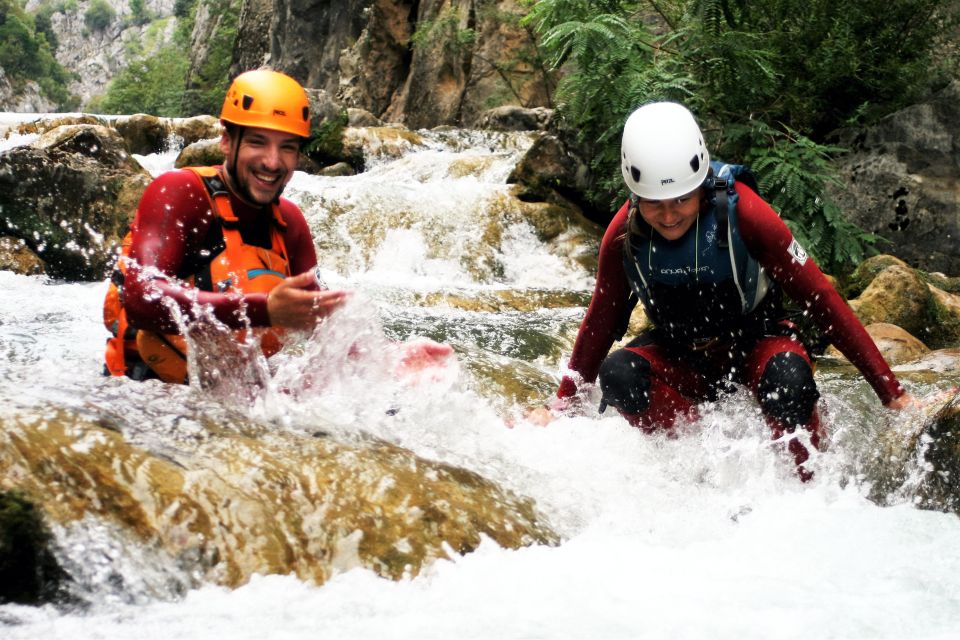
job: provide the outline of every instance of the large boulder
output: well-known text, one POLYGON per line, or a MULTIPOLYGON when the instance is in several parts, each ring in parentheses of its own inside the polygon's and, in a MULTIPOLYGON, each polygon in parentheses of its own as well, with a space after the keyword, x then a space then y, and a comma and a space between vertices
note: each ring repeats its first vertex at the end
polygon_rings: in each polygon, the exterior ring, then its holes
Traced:
POLYGON ((514 168, 507 179, 507 183, 519 185, 521 199, 529 201, 562 202, 572 202, 590 215, 590 207, 584 198, 591 178, 589 168, 585 160, 561 136, 554 133, 545 133, 537 139, 514 168))
POLYGON ((134 154, 145 155, 164 152, 172 148, 182 147, 200 141, 218 138, 222 129, 217 118, 205 115, 186 118, 162 118, 142 113, 129 116, 122 116, 110 123, 124 139, 128 151, 134 154))
POLYGON ((862 228, 890 239, 896 248, 897 255, 913 266, 929 271, 940 271, 950 274, 960 274, 960 253, 956 249, 956 240, 960 235, 960 102, 960 80, 954 80, 949 86, 926 102, 908 107, 887 117, 867 130, 839 132, 837 142, 851 151, 836 162, 842 179, 840 185, 833 187, 830 194, 850 220, 862 228))
POLYGON ((0 233, 20 239, 43 260, 46 273, 53 277, 74 280, 97 280, 103 278, 114 259, 114 252, 126 230, 150 176, 128 153, 122 139, 116 131, 102 126, 85 124, 59 127, 44 134, 33 145, 17 147, 0 154, 0 233))
POLYGON ((375 441, 338 442, 318 429, 317 434, 270 431, 237 418, 223 423, 196 423, 190 438, 179 444, 167 443, 154 452, 130 441, 108 420, 91 421, 71 412, 50 410, 41 417, 7 416, 0 434, 0 491, 15 490, 36 506, 50 522, 63 526, 89 519, 104 522, 201 583, 215 583, 232 587, 246 583, 255 574, 291 574, 320 584, 339 571, 361 566, 393 580, 415 576, 433 560, 473 551, 485 536, 506 548, 558 543, 558 537, 538 513, 532 501, 513 494, 471 471, 423 459, 400 447, 375 441))
POLYGON ((888 256, 877 256, 867 261, 850 277, 846 291, 860 294, 848 303, 864 324, 887 323, 899 326, 933 349, 957 346, 960 342, 960 296, 943 290, 932 283, 949 285, 949 279, 942 276, 935 276, 910 268, 901 260, 888 256))

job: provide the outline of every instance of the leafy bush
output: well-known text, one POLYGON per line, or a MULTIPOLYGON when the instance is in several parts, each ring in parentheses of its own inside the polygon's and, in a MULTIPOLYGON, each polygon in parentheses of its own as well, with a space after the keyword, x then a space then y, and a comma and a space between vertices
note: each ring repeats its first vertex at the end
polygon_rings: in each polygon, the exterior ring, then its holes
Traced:
POLYGON ((163 48, 154 55, 139 58, 133 61, 112 80, 105 95, 98 105, 99 110, 107 114, 123 114, 144 113, 158 116, 173 117, 181 115, 181 104, 183 96, 183 83, 189 63, 178 45, 172 44, 163 48))
POLYGON ((108 27, 116 18, 116 14, 113 8, 104 0, 93 0, 87 10, 84 16, 84 22, 87 28, 93 31, 102 31, 108 27))
POLYGON ((153 17, 146 6, 145 0, 129 0, 129 6, 131 13, 131 22, 133 25, 140 26, 144 25, 151 21, 153 17))
POLYGON ((761 3, 738 0, 665 0, 645 2, 618 0, 533 0, 527 20, 542 36, 542 48, 555 69, 567 71, 556 93, 560 112, 569 127, 577 129, 599 179, 590 197, 598 208, 612 207, 623 199, 618 167, 619 139, 624 121, 632 110, 647 102, 666 99, 684 103, 698 116, 715 157, 751 164, 766 181, 766 194, 819 261, 829 269, 841 269, 868 251, 878 239, 845 222, 834 205, 823 198, 824 186, 834 178, 827 160, 840 150, 823 144, 828 133, 845 124, 865 124, 914 101, 937 82, 944 82, 957 60, 938 61, 944 36, 956 22, 948 10, 958 4, 929 0, 770 0, 761 3))
POLYGON ((66 88, 71 76, 54 58, 52 49, 44 34, 35 32, 34 22, 19 6, 14 0, 0 0, 0 65, 15 86, 30 80, 36 81, 46 97, 56 102, 61 109, 68 109, 76 106, 76 99, 70 95, 66 88))

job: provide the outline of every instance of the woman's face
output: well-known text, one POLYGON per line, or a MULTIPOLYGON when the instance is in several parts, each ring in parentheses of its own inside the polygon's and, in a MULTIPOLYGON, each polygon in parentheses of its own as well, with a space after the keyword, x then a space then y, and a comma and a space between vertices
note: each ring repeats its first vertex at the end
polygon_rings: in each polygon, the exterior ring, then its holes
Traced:
POLYGON ((641 216, 655 231, 668 240, 676 240, 682 237, 690 228, 700 212, 701 194, 701 187, 679 197, 663 200, 652 200, 643 198, 639 199, 639 211, 641 216))

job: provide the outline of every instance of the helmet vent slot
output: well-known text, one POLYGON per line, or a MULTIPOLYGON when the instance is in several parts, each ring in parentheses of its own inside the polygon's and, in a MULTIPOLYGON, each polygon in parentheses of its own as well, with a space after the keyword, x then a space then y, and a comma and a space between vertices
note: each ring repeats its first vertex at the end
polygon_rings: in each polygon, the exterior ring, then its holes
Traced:
POLYGON ((249 110, 253 104, 254 98, 249 95, 243 95, 243 110, 249 110))
POLYGON ((634 166, 631 166, 630 169, 631 176, 635 182, 639 182, 641 177, 641 173, 639 169, 634 166))
POLYGON ((700 158, 696 155, 691 158, 690 163, 691 168, 695 174, 698 172, 700 167, 700 158))

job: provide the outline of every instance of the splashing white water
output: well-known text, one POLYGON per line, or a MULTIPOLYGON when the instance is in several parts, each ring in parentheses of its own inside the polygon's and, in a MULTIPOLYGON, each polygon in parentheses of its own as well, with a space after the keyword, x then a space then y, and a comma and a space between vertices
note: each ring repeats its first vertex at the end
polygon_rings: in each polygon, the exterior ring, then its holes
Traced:
MULTIPOLYGON (((284 576, 259 577, 233 591, 207 585, 170 601, 190 576, 159 572, 149 557, 135 563, 139 549, 126 549, 95 524, 62 534, 65 544, 93 549, 87 582, 103 585, 86 613, 7 605, 0 607, 0 634, 5 638, 65 637, 78 638, 243 638, 384 637, 409 638, 949 638, 960 626, 960 525, 955 515, 920 511, 907 504, 880 509, 844 476, 853 439, 885 418, 878 409, 857 406, 863 384, 821 379, 833 447, 815 460, 815 481, 801 485, 745 393, 705 407, 702 419, 675 439, 641 434, 614 415, 561 418, 545 429, 519 421, 509 429, 501 412, 457 363, 435 371, 433 380, 396 379, 397 343, 421 333, 444 333, 515 363, 525 351, 517 326, 548 339, 579 320, 584 309, 549 309, 532 313, 478 311, 408 304, 412 294, 553 287, 589 291, 590 275, 564 255, 555 255, 521 222, 507 226, 492 258, 498 270, 471 269, 465 259, 478 233, 473 222, 499 189, 516 152, 508 142, 466 176, 450 168, 462 160, 476 163, 481 151, 462 142, 454 150, 437 141, 396 161, 371 161, 368 173, 350 178, 318 178, 298 174, 287 193, 302 205, 317 235, 324 279, 359 292, 350 306, 275 359, 267 386, 248 408, 250 417, 275 429, 330 429, 346 436, 383 438, 424 456, 464 466, 534 500, 563 539, 561 546, 505 551, 487 539, 470 556, 435 563, 418 577, 393 583, 362 569, 348 570, 319 587, 284 576), (126 589, 108 589, 111 569, 124 578, 126 589), (381 229, 377 217, 393 221, 381 229)), ((0 271, 0 393, 0 410, 67 406, 95 414, 111 411, 143 412, 143 429, 130 438, 190 437, 197 427, 190 417, 222 409, 195 389, 99 378, 105 333, 99 315, 105 285, 62 284, 0 271)), ((556 370, 557 358, 536 351, 530 360, 556 370)))

